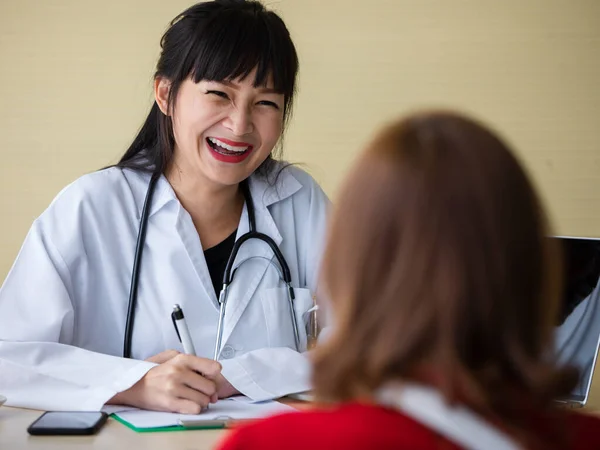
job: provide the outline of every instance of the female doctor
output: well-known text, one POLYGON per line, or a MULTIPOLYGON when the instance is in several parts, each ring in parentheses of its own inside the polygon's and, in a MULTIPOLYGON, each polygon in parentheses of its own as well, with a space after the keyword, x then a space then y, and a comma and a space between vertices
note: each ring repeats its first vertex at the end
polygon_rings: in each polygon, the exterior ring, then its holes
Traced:
POLYGON ((154 84, 155 103, 136 138, 116 166, 85 175, 63 189, 32 226, 0 292, 0 392, 8 398, 7 405, 50 410, 98 410, 106 404, 122 404, 149 409, 195 414, 212 401, 238 393, 259 401, 309 389, 309 366, 303 353, 307 346, 307 314, 313 303, 328 201, 319 186, 304 172, 284 166, 272 158, 291 110, 298 66, 296 51, 283 21, 255 1, 218 0, 194 5, 178 16, 163 36, 154 84), (172 319, 173 305, 179 305, 184 313, 195 354, 185 354, 172 319), (253 228, 263 238, 239 239, 253 228), (227 274, 231 280, 225 296, 220 295, 227 274), (222 324, 220 315, 223 297, 227 297, 222 324))

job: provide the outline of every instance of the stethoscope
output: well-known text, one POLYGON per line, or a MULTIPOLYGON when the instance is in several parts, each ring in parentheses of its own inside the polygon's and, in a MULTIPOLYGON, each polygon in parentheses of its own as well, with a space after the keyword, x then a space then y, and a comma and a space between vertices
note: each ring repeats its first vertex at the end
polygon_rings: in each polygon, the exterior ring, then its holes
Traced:
MULTIPOLYGON (((214 357, 215 361, 218 356, 222 341, 224 320, 229 288, 232 282, 236 270, 243 261, 235 269, 233 266, 238 253, 242 245, 250 239, 258 239, 266 243, 271 249, 281 269, 278 271, 280 278, 287 286, 288 299, 295 340, 296 350, 299 351, 300 343, 298 327, 293 303, 295 298, 294 290, 291 284, 291 276, 288 264, 277 245, 270 236, 256 231, 254 204, 250 193, 247 181, 240 182, 247 209, 249 222, 249 231, 238 238, 235 243, 227 263, 223 278, 223 286, 218 299, 219 307, 219 315, 214 357)), ((160 178, 161 174, 154 174, 150 180, 141 215, 133 266, 125 331, 123 355, 126 359, 131 357, 131 346, 141 262, 146 233, 149 211, 157 180, 160 178)), ((272 260, 267 260, 272 264, 272 260)))

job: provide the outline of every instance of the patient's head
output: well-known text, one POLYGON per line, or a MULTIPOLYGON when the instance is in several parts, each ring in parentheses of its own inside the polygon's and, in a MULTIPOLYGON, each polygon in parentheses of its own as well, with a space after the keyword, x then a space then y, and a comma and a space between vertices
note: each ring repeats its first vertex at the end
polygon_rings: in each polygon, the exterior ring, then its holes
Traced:
POLYGON ((534 401, 548 402, 557 392, 570 387, 568 377, 559 374, 548 359, 547 349, 556 314, 561 280, 557 249, 551 247, 544 212, 528 176, 506 144, 488 128, 470 119, 452 113, 438 112, 410 116, 383 129, 359 158, 342 187, 333 217, 323 267, 323 280, 335 317, 334 334, 315 352, 315 391, 324 400, 346 400, 369 396, 386 381, 402 379, 422 380, 440 387, 450 399, 462 398, 482 409, 493 408, 505 401, 509 392, 527 395, 534 401))

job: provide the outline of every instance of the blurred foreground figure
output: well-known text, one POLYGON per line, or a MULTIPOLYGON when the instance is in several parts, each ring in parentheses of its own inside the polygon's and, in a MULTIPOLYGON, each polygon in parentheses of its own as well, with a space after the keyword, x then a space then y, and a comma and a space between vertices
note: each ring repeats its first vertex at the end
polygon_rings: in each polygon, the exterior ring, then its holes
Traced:
POLYGON ((575 387, 577 373, 558 366, 552 352, 554 327, 560 314, 559 300, 562 290, 560 248, 548 236, 550 232, 542 205, 520 163, 498 136, 482 125, 459 115, 441 112, 411 116, 382 130, 360 157, 342 187, 329 232, 322 275, 333 316, 333 333, 315 352, 313 382, 319 407, 312 411, 282 415, 238 429, 223 444, 222 449, 418 449, 600 449, 600 419, 556 408, 555 401, 575 387))

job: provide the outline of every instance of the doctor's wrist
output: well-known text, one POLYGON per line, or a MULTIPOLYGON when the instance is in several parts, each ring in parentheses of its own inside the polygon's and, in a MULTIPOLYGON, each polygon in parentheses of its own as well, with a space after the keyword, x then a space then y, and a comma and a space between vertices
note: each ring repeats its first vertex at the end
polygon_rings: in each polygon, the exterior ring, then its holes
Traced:
POLYGON ((217 392, 218 398, 225 398, 240 394, 238 390, 230 384, 228 380, 221 374, 219 374, 215 381, 217 385, 217 392))
POLYGON ((106 402, 106 405, 130 405, 128 401, 128 390, 120 392, 119 392, 106 402))

